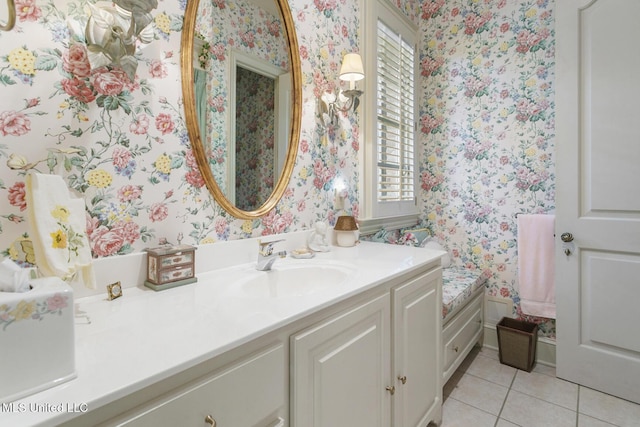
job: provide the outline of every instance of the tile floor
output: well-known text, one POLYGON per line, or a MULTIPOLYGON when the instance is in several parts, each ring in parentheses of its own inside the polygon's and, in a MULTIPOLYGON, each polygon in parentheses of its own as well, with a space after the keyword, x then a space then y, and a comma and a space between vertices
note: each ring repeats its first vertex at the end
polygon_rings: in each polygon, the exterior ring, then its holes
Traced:
POLYGON ((640 427, 640 405, 623 400, 556 378, 554 368, 537 364, 531 374, 499 363, 498 351, 476 347, 444 388, 443 421, 441 427, 634 427, 640 427))

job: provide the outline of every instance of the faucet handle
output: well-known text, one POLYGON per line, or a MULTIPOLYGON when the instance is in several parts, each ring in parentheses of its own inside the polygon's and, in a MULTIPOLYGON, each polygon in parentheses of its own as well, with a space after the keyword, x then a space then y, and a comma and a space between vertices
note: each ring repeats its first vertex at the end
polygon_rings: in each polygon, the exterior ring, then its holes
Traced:
POLYGON ((276 243, 284 241, 284 239, 281 239, 267 242, 263 242, 263 241, 259 239, 258 241, 260 253, 263 255, 267 256, 272 254, 273 250, 273 245, 276 243))

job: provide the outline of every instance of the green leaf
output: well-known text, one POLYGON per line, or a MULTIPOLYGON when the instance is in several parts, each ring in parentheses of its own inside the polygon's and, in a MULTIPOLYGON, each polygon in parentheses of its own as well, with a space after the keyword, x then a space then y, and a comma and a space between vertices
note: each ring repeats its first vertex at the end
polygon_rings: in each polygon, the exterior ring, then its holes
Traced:
POLYGON ((58 64, 58 58, 51 56, 47 55, 37 56, 34 66, 35 69, 38 70, 50 71, 56 68, 58 64))
POLYGON ((9 77, 10 76, 4 75, 0 75, 0 83, 1 83, 6 86, 11 85, 15 85, 16 83, 17 82, 9 77))

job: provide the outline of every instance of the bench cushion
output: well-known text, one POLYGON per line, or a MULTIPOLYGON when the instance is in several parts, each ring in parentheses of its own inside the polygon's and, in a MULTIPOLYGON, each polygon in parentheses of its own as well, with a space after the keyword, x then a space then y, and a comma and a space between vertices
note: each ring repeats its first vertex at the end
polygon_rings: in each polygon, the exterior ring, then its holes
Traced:
POLYGON ((465 305, 478 288, 484 285, 486 279, 480 270, 472 270, 461 267, 450 267, 443 269, 443 324, 456 312, 465 305))

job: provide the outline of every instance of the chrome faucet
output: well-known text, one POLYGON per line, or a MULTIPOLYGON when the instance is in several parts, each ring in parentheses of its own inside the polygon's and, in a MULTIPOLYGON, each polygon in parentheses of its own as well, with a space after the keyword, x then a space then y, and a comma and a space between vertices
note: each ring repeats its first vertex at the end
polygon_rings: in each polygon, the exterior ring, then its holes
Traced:
POLYGON ((282 258, 286 257, 287 253, 286 251, 282 251, 275 253, 273 251, 273 245, 276 243, 283 241, 284 240, 278 240, 267 242, 263 242, 260 240, 258 240, 259 248, 258 257, 256 267, 257 270, 262 271, 269 271, 277 258, 278 257, 282 258))

